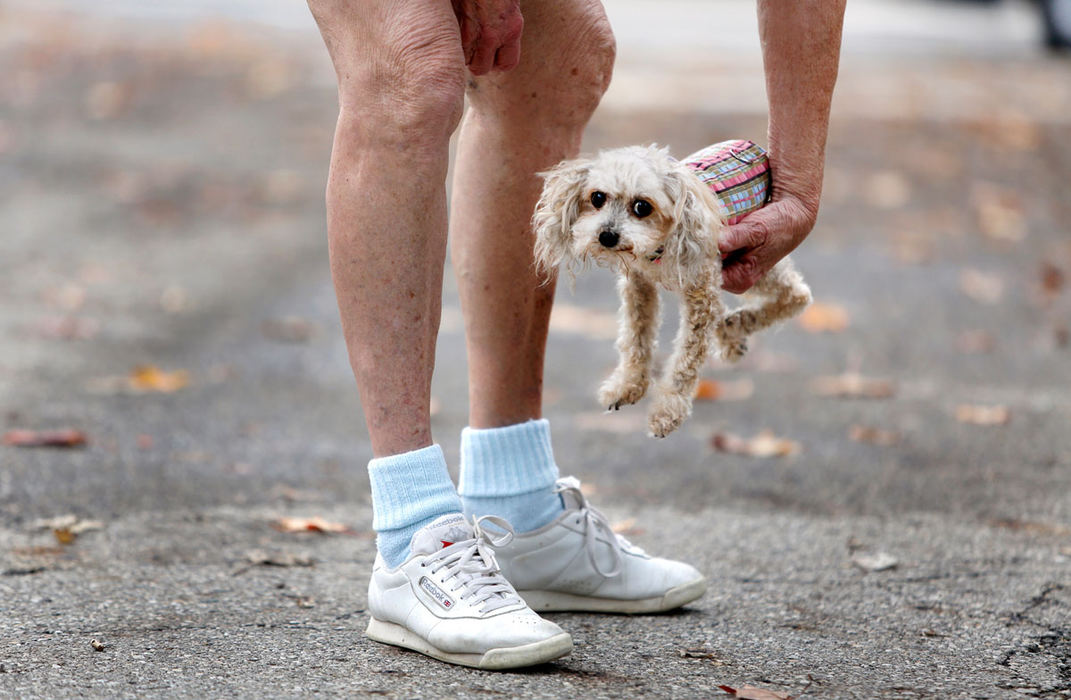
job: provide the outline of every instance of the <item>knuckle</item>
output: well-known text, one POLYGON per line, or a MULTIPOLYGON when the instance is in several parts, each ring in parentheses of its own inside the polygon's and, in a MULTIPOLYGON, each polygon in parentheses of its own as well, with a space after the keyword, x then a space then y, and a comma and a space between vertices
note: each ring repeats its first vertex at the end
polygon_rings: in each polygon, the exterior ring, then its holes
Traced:
POLYGON ((759 247, 763 246, 769 241, 771 234, 771 222, 765 217, 755 221, 749 231, 748 242, 751 247, 759 247))
POLYGON ((510 28, 506 35, 512 39, 516 39, 522 37, 524 26, 524 17, 518 12, 511 23, 510 28))

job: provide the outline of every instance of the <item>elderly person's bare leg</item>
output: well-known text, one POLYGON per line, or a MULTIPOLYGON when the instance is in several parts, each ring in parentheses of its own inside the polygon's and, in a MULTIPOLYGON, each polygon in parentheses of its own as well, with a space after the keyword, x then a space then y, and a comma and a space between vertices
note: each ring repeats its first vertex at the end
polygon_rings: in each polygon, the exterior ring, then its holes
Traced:
POLYGON ((397 2, 310 0, 310 6, 321 27, 339 78, 339 112, 327 191, 330 260, 345 336, 375 456, 386 456, 430 445, 429 402, 434 350, 440 316, 441 284, 447 228, 445 184, 449 139, 461 116, 466 73, 456 18, 448 1, 397 2))
POLYGON ((468 515, 496 514, 510 520, 519 534, 496 554, 503 571, 534 608, 642 612, 674 608, 700 596, 706 581, 692 566, 639 555, 593 519, 575 482, 560 482, 551 447, 549 422, 541 420, 543 361, 554 288, 534 270, 530 218, 542 184, 536 173, 578 153, 583 130, 608 84, 614 56, 613 40, 600 3, 594 0, 534 0, 523 5, 526 24, 520 64, 512 72, 474 79, 469 89, 470 108, 463 125, 457 154, 451 216, 451 249, 465 315, 470 387, 470 427, 463 432, 460 492, 468 515), (595 530, 589 540, 584 537, 585 528, 595 530))
POLYGON ((410 648, 445 661, 484 668, 508 668, 543 663, 570 652, 571 636, 531 611, 503 578, 487 552, 479 526, 466 523, 440 447, 432 444, 429 419, 430 385, 439 320, 447 225, 445 189, 449 139, 460 118, 466 73, 465 54, 457 17, 450 0, 309 0, 338 73, 340 107, 327 192, 330 259, 346 342, 361 396, 374 455, 369 467, 378 554, 368 587, 369 638, 410 648))
POLYGON ((468 94, 470 106, 462 127, 456 159, 451 214, 451 254, 457 275, 465 320, 469 362, 470 426, 480 428, 509 425, 541 416, 543 353, 554 290, 553 281, 545 285, 532 266, 530 218, 542 181, 534 174, 578 153, 583 131, 610 80, 614 57, 614 39, 599 0, 543 0, 524 3, 525 27, 520 64, 515 70, 471 79, 468 94))

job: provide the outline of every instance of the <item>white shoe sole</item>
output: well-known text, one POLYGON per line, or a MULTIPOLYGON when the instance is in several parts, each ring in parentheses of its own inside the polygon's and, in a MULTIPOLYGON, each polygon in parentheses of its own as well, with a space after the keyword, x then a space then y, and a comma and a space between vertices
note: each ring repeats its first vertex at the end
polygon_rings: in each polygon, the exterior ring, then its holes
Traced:
POLYGON ((704 577, 694 581, 672 588, 662 596, 634 600, 616 599, 577 595, 561 592, 537 590, 518 591, 530 608, 538 612, 595 612, 633 614, 640 614, 664 612, 678 608, 701 597, 707 591, 707 582, 704 577))
POLYGON ((399 625, 371 618, 365 634, 372 640, 413 650, 444 662, 487 670, 499 670, 526 667, 548 662, 567 655, 574 649, 571 636, 564 632, 540 641, 514 647, 495 648, 482 653, 454 653, 441 650, 411 631, 399 625))

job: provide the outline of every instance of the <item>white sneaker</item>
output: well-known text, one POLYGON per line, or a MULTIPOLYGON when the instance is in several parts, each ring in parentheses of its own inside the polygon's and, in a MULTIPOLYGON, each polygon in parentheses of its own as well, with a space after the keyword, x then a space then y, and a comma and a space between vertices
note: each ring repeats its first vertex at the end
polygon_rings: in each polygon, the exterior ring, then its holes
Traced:
POLYGON ((579 611, 625 613, 651 613, 675 609, 702 596, 707 588, 706 578, 691 566, 680 562, 651 557, 620 535, 615 534, 604 516, 588 504, 577 479, 569 477, 558 480, 557 487, 567 508, 559 518, 538 530, 514 536, 511 542, 495 549, 502 572, 532 609, 539 611, 579 611))
POLYGON ((446 662, 485 669, 506 669, 540 664, 569 654, 573 647, 570 635, 531 610, 502 575, 488 545, 506 544, 513 533, 507 521, 487 515, 470 525, 461 514, 444 516, 413 534, 410 559, 392 571, 377 555, 369 585, 368 606, 371 618, 365 634, 376 641, 412 649, 446 662), (503 529, 507 534, 495 542, 480 526, 484 519, 503 529))

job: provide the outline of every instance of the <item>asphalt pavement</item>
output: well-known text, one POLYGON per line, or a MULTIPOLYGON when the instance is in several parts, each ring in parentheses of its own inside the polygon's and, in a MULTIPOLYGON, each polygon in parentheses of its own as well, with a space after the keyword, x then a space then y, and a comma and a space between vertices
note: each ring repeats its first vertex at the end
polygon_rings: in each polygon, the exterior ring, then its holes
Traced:
MULTIPOLYGON (((718 686, 746 686, 814 698, 1071 698, 1071 197, 1071 63, 1029 45, 1029 6, 995 9, 1010 31, 1000 36, 984 8, 946 10, 992 32, 995 51, 972 39, 935 49, 904 41, 848 43, 830 136, 823 208, 816 230, 794 256, 818 302, 807 319, 761 337, 741 366, 705 368, 706 398, 683 429, 663 442, 644 436, 642 407, 605 415, 594 400, 594 389, 613 365, 614 279, 597 271, 559 289, 547 361, 547 406, 559 467, 590 485, 590 499, 638 545, 697 565, 712 581, 708 596, 674 614, 641 617, 558 614, 551 617, 574 635, 576 651, 559 662, 512 674, 456 668, 365 640, 365 591, 374 551, 365 463, 371 454, 327 271, 323 192, 336 107, 329 67, 309 32, 206 19, 70 15, 15 3, 0 14, 0 431, 63 429, 84 433, 87 444, 66 448, 0 446, 0 697, 729 697, 718 686)), ((588 131, 584 149, 657 141, 682 154, 720 139, 763 136, 761 76, 753 49, 719 60, 660 51, 657 60, 625 46, 615 86, 588 131)), ((435 383, 434 433, 456 468, 459 431, 466 424, 465 358, 456 286, 447 274, 435 383)), ((663 329, 666 348, 677 323, 671 313, 663 329)))

